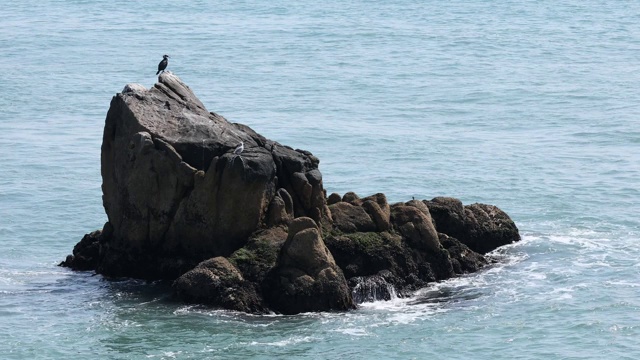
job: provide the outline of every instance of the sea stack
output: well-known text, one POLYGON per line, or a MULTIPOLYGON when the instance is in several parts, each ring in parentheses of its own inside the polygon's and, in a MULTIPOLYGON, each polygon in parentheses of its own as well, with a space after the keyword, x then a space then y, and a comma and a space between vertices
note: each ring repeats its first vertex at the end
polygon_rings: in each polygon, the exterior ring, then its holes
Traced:
POLYGON ((480 204, 464 205, 456 199, 443 197, 390 204, 383 193, 360 197, 354 193, 326 195, 318 159, 308 151, 293 148, 265 138, 245 125, 234 123, 208 110, 176 75, 166 72, 150 90, 132 84, 113 97, 105 122, 101 159, 103 202, 108 221, 102 229, 86 235, 62 264, 77 270, 92 270, 105 276, 172 280, 176 295, 183 301, 254 313, 275 312, 290 314, 312 311, 349 310, 375 292, 387 298, 391 287, 402 297, 432 282, 479 270, 488 263, 485 253, 520 239, 517 227, 506 214, 495 206, 480 204), (244 153, 236 149, 241 143, 244 153))

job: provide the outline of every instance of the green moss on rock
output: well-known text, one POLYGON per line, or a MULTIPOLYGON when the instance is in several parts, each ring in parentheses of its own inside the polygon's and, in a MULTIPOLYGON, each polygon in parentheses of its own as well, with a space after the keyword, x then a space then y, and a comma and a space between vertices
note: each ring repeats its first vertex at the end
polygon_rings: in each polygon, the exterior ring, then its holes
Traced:
POLYGON ((228 260, 239 269, 245 278, 250 281, 261 282, 264 278, 265 274, 275 265, 279 252, 286 238, 287 233, 283 228, 274 228, 267 231, 260 232, 251 237, 247 244, 230 255, 228 260))

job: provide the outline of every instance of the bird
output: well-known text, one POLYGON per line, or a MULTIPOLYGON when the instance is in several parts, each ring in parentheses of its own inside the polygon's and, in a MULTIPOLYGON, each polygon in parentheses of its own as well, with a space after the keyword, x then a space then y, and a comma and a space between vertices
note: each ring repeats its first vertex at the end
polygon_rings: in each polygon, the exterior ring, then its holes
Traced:
POLYGON ((158 65, 158 70, 156 74, 157 76, 160 72, 164 72, 168 64, 168 61, 169 55, 164 54, 166 55, 163 55, 163 59, 158 65))
POLYGON ((240 159, 243 163, 244 161, 241 155, 244 149, 244 144, 242 140, 239 145, 233 150, 234 155, 230 163, 229 164, 230 168, 235 162, 236 158, 240 157, 240 159))
POLYGON ((242 140, 240 143, 241 144, 237 146, 234 151, 234 155, 238 156, 239 155, 243 152, 244 148, 244 144, 242 140))

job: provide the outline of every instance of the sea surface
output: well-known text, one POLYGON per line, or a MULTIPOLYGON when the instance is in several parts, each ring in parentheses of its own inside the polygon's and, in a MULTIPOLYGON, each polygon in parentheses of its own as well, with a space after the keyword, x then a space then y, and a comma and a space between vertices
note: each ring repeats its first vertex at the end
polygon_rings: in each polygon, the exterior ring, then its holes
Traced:
POLYGON ((551 0, 529 1, 460 0, 448 1, 184 1, 0 0, 0 359, 225 359, 229 358, 390 359, 640 359, 640 1, 551 0), (100 150, 104 121, 111 97, 129 83, 153 86, 156 68, 164 53, 171 56, 168 69, 185 81, 209 109, 281 143, 310 151, 319 157, 327 192, 385 193, 391 202, 447 196, 498 206, 514 219, 524 240, 495 251, 500 263, 476 274, 438 283, 417 292, 414 297, 362 304, 356 311, 285 316, 254 316, 173 302, 167 284, 134 280, 108 281, 89 272, 74 272, 57 266, 85 233, 101 228, 106 219, 101 199, 100 150))

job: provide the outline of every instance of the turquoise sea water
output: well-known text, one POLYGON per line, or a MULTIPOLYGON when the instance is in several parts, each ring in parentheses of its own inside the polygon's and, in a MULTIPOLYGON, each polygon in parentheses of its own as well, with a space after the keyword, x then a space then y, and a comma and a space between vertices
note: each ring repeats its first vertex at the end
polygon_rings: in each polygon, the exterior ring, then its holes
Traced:
POLYGON ((428 1, 227 1, 24 1, 0 5, 0 354, 7 359, 107 358, 112 359, 295 358, 339 359, 405 358, 492 359, 638 359, 640 350, 640 3, 631 1, 428 1), (354 191, 363 196, 383 191, 392 202, 454 195, 466 204, 479 202, 497 205, 515 219, 524 240, 496 251, 502 263, 480 273, 437 284, 418 292, 413 298, 363 304, 357 311, 289 316, 253 316, 173 303, 164 284, 125 280, 116 282, 56 267, 85 233, 100 228, 106 220, 101 201, 99 158, 104 119, 112 96, 130 82, 153 86, 157 64, 165 53, 171 56, 168 69, 182 78, 210 110, 247 125, 271 139, 318 155, 327 192, 354 191))

